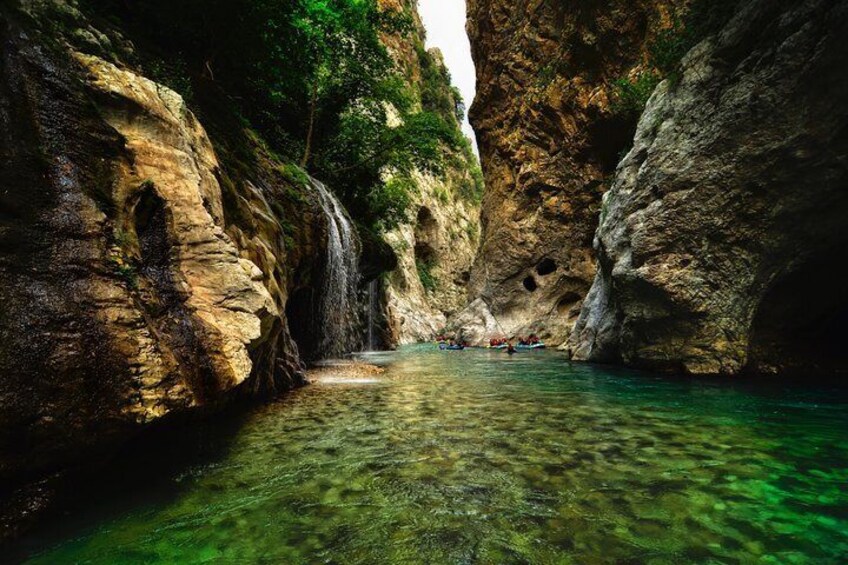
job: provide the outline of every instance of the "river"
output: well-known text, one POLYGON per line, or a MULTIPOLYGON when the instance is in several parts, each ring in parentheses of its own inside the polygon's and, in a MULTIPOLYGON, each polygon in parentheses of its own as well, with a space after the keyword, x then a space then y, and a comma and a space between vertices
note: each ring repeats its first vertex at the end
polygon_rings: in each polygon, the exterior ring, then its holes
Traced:
POLYGON ((393 353, 367 354, 366 359, 387 368, 381 375, 326 379, 248 413, 136 446, 85 491, 85 501, 25 540, 21 550, 31 563, 586 563, 609 562, 648 563, 836 563, 848 560, 848 392, 837 386, 676 378, 570 363, 557 352, 526 352, 514 356, 482 350, 439 352, 431 346, 415 346, 393 353))

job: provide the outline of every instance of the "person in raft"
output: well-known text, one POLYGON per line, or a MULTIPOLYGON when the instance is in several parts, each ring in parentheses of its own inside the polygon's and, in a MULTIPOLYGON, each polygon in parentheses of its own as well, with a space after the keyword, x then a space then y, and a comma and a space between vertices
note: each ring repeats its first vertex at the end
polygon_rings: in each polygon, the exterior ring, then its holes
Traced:
POLYGON ((507 350, 506 350, 509 355, 514 355, 516 352, 516 350, 511 341, 508 344, 507 350))

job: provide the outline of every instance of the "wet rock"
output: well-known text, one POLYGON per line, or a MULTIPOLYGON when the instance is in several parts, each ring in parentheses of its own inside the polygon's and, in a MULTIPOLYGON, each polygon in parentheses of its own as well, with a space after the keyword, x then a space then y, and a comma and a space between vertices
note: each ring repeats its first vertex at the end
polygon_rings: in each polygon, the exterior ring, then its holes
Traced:
POLYGON ((16 11, 0 9, 0 302, 0 505, 14 510, 1 516, 0 538, 22 529, 14 514, 33 518, 51 505, 53 486, 69 471, 95 465, 126 440, 152 424, 211 412, 239 397, 266 395, 303 383, 304 375, 284 312, 290 289, 301 282, 288 269, 308 264, 308 257, 321 252, 308 202, 289 217, 298 218, 297 252, 286 250, 282 218, 288 186, 278 180, 278 168, 256 144, 251 178, 223 167, 205 129, 176 93, 133 72, 89 55, 73 54, 18 22, 16 11))

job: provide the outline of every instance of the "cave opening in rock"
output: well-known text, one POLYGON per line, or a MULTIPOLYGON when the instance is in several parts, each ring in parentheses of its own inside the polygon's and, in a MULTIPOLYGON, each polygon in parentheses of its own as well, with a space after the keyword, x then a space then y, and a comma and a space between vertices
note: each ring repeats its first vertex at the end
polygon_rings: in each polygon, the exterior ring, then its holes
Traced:
POLYGON ((314 289, 310 287, 304 287, 293 292, 286 303, 286 315, 291 336, 297 345, 302 359, 308 362, 317 360, 320 356, 320 333, 314 322, 315 318, 316 298, 314 289))
POLYGON ((848 288, 836 265, 844 264, 846 252, 830 254, 809 262, 774 284, 760 304, 752 324, 749 351, 749 370, 763 373, 810 373, 828 374, 848 372, 848 348, 845 343, 848 325, 848 288))
POLYGON ((590 124, 587 131, 588 142, 584 158, 596 161, 606 173, 612 173, 616 168, 626 149, 632 146, 632 142, 636 129, 637 121, 633 116, 625 115, 616 115, 611 117, 599 117, 590 124))
POLYGON ((430 240, 438 234, 438 223, 431 211, 428 207, 422 206, 419 210, 416 217, 415 235, 417 240, 430 240))
POLYGON ((527 276, 523 281, 523 285, 526 290, 530 292, 534 292, 538 289, 538 284, 533 276, 527 276))
POLYGON ((435 219, 433 215, 431 210, 425 206, 421 206, 417 214, 417 224, 420 226, 426 226, 431 225, 435 223, 435 219))
POLYGON ((433 264, 437 258, 436 243, 438 239, 439 226, 429 207, 423 206, 419 208, 417 215, 414 236, 415 236, 414 253, 416 262, 420 264, 433 264))
POLYGON ((549 258, 545 258, 538 264, 536 270, 538 275, 542 276, 546 276, 554 273, 557 269, 557 265, 555 261, 549 258))
POLYGON ((436 251, 428 242, 422 241, 416 242, 414 250, 416 261, 426 264, 430 264, 434 262, 436 257, 436 251))

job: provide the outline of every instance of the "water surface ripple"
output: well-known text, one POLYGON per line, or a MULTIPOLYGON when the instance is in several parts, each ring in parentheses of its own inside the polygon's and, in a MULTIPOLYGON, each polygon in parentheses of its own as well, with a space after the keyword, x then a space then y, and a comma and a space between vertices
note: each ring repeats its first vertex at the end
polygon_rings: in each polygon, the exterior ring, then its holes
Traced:
POLYGON ((430 347, 412 347, 396 353, 369 355, 388 370, 368 380, 336 378, 299 390, 220 429, 208 429, 172 446, 144 452, 123 470, 115 470, 117 486, 96 490, 86 505, 27 541, 30 563, 575 563, 848 563, 848 394, 833 387, 675 379, 569 363, 556 352, 536 352, 509 356, 487 351, 439 352, 430 347))

